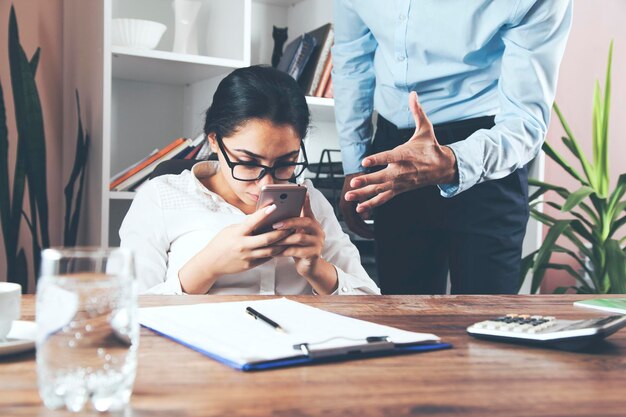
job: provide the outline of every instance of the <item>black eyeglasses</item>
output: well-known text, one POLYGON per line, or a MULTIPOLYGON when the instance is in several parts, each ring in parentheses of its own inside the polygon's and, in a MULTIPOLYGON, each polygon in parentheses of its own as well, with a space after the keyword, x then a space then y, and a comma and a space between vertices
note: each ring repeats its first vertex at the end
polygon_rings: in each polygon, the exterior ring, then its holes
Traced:
POLYGON ((224 157, 227 164, 231 169, 233 178, 240 181, 256 181, 262 179, 268 172, 275 180, 282 181, 286 181, 294 179, 300 176, 304 171, 308 165, 308 161, 305 149, 301 141, 301 148, 304 161, 302 162, 277 163, 271 167, 251 162, 232 162, 228 156, 228 154, 223 144, 221 137, 217 136, 215 137, 221 152, 224 157))

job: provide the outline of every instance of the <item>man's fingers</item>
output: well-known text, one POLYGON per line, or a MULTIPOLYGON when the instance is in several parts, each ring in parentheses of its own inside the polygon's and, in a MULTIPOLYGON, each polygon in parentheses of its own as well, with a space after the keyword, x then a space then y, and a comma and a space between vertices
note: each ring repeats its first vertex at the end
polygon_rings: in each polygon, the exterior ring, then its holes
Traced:
POLYGON ((387 191, 391 190, 393 185, 391 181, 380 184, 376 184, 368 185, 356 190, 351 191, 345 195, 348 201, 363 202, 375 196, 387 191))
MULTIPOLYGON (((378 184, 383 183, 388 180, 389 174, 388 168, 383 169, 383 170, 368 174, 360 176, 351 180, 350 184, 353 189, 363 187, 370 184, 378 184)), ((346 194, 346 198, 349 202, 350 200, 346 194)))
POLYGON ((390 200, 393 196, 393 191, 386 191, 377 195, 373 198, 366 201, 357 205, 356 212, 361 213, 369 212, 375 207, 383 204, 390 200))
POLYGON ((260 223, 260 222, 268 216, 276 209, 276 205, 272 203, 272 205, 262 208, 247 216, 242 224, 244 228, 244 234, 251 234, 256 228, 260 223))
POLYGON ((391 163, 400 161, 402 156, 401 150, 397 147, 389 151, 385 151, 366 157, 362 162, 362 166, 366 167, 370 167, 383 165, 387 165, 391 163))
POLYGON ((416 133, 424 128, 433 128, 423 109, 418 99, 417 93, 414 91, 409 94, 409 107, 414 119, 416 126, 416 133))

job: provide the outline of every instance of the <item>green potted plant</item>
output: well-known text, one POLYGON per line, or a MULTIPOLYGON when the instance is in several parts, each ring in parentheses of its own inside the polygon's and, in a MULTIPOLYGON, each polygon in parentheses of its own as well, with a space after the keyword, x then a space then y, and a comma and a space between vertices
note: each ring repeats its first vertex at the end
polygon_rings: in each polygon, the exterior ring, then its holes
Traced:
MULTIPOLYGON (((33 273, 38 273, 41 248, 50 247, 50 239, 48 230, 48 203, 46 173, 46 147, 42 109, 35 78, 40 56, 40 48, 28 59, 19 39, 19 31, 14 7, 11 6, 9 21, 9 61, 15 118, 17 129, 17 146, 14 175, 11 183, 9 177, 9 137, 6 120, 7 115, 2 86, 0 81, 0 220, 6 259, 6 277, 8 281, 19 283, 26 292, 28 281, 28 269, 25 251, 20 242, 20 230, 23 219, 29 228, 33 255, 33 273), (28 192, 29 209, 28 214, 24 208, 24 193, 28 192)), ((83 132, 78 95, 76 91, 78 114, 78 131, 76 152, 72 172, 65 190, 66 207, 63 244, 70 247, 76 243, 80 205, 82 200, 84 177, 90 139, 88 132, 83 132)))
POLYGON ((556 103, 554 109, 567 135, 561 138, 574 160, 582 167, 582 173, 546 141, 543 146, 544 153, 580 183, 580 187, 573 191, 564 187, 530 179, 529 184, 538 188, 530 197, 531 216, 548 227, 548 232, 540 248, 522 259, 521 283, 532 268, 531 293, 536 293, 548 269, 564 270, 576 280, 573 286, 557 288, 556 292, 562 293, 572 289, 578 293, 626 293, 626 238, 618 238, 626 222, 626 201, 623 197, 626 191, 626 172, 620 175, 614 188, 610 190, 608 159, 608 135, 611 92, 611 71, 613 42, 610 43, 604 92, 602 94, 598 80, 595 86, 592 119, 592 137, 593 157, 591 162, 585 155, 556 103), (575 261, 575 265, 552 263, 550 258, 554 252, 562 253, 575 261), (560 211, 563 215, 556 218, 537 210, 538 204, 544 204, 560 211), (552 190, 551 196, 557 199, 543 199, 543 195, 552 190), (566 240, 570 243, 562 244, 566 240))

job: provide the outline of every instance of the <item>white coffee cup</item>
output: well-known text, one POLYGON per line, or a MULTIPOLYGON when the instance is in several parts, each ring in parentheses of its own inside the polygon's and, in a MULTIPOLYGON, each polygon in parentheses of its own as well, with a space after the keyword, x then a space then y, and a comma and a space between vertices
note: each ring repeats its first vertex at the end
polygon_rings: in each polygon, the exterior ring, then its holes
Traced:
POLYGON ((0 342, 5 339, 11 329, 13 322, 20 318, 21 287, 19 284, 7 282, 0 282, 0 342))

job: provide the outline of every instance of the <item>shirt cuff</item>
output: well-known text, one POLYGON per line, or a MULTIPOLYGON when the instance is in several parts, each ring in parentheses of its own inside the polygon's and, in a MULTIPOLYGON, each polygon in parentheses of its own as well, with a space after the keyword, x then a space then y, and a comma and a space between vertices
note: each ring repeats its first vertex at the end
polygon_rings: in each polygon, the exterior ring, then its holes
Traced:
POLYGON ((438 185, 441 195, 446 198, 450 198, 455 196, 477 184, 482 175, 482 160, 479 150, 468 139, 447 145, 453 152, 456 158, 459 180, 458 184, 442 184, 438 185))
POLYGON ((348 175, 356 173, 365 172, 366 168, 361 165, 362 161, 368 154, 368 148, 367 143, 355 142, 346 145, 342 144, 341 152, 344 175, 348 175))

